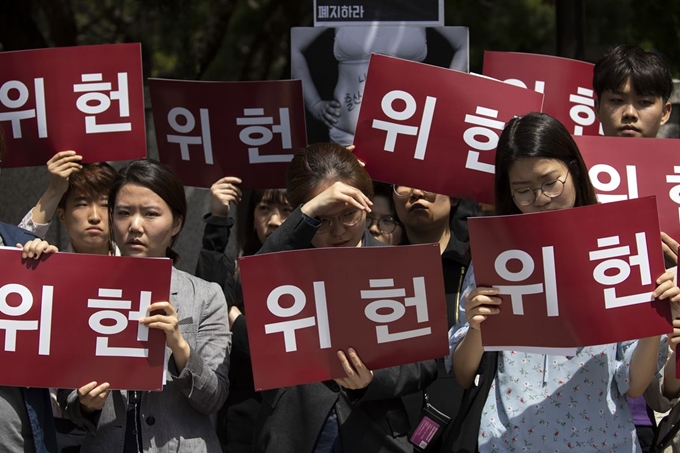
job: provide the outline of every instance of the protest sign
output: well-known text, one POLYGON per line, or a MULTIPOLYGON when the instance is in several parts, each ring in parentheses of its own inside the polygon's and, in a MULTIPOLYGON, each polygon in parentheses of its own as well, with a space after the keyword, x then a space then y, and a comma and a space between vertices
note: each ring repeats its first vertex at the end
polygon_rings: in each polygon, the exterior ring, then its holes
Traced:
POLYGON ((604 203, 649 196, 656 196, 661 231, 676 239, 680 239, 680 140, 643 138, 583 136, 574 138, 588 168, 590 178, 600 202, 604 203))
POLYGON ((215 82, 149 79, 156 135, 160 160, 173 168, 185 185, 208 188, 217 180, 225 176, 236 176, 242 179, 242 189, 285 188, 285 171, 295 152, 306 146, 306 137, 301 83, 296 81, 215 82))
POLYGON ((386 24, 440 26, 444 26, 444 0, 420 0, 416 2, 409 0, 314 0, 314 26, 329 26, 358 25, 382 23, 386 24))
POLYGON ((256 390, 261 390, 346 377, 336 352, 352 347, 370 370, 447 356, 448 350, 446 307, 439 244, 413 246, 310 249, 259 255, 241 258, 240 265, 247 319, 249 342, 256 390))
POLYGON ((478 287, 496 287, 502 300, 500 313, 487 318, 482 324, 482 338, 485 346, 501 346, 508 349, 518 346, 557 348, 570 348, 611 343, 663 334, 671 331, 669 301, 654 301, 651 296, 657 285, 655 281, 664 271, 655 201, 652 196, 633 200, 546 212, 505 216, 469 218, 470 244, 473 256, 475 278, 478 287))
POLYGON ((21 250, 0 247, 0 359, 5 366, 0 376, 0 385, 30 387, 78 388, 92 381, 111 383, 111 389, 162 390, 165 360, 165 333, 158 329, 150 329, 138 323, 139 319, 148 315, 147 307, 154 302, 169 300, 172 262, 167 259, 150 259, 67 253, 45 254, 39 261, 21 260, 21 250))
POLYGON ((13 167, 42 166, 58 151, 74 150, 83 157, 83 163, 105 161, 128 160, 146 157, 146 140, 140 43, 108 45, 68 47, 6 52, 0 53, 0 127, 3 131, 8 152, 2 163, 2 168, 13 167))
POLYGON ((470 198, 485 203, 493 203, 495 152, 499 137, 506 123, 515 116, 541 110, 543 94, 482 77, 385 56, 373 54, 371 60, 355 138, 355 155, 364 162, 373 179, 418 188, 432 192, 462 198, 470 198))
POLYGON ((532 89, 545 95, 542 111, 556 118, 574 135, 602 135, 601 127, 595 116, 595 96, 592 86, 594 64, 586 62, 553 56, 512 52, 501 52, 485 51, 483 74, 516 86, 532 89))

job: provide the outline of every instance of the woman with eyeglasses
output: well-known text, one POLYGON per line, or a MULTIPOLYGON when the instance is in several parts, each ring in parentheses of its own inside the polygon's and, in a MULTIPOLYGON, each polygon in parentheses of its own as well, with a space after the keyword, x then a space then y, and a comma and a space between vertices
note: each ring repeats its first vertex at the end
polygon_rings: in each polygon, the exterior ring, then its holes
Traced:
POLYGON ((392 198, 392 190, 391 185, 385 183, 374 181, 373 186, 374 194, 371 208, 371 212, 366 215, 366 226, 373 237, 382 242, 389 245, 397 245, 401 244, 404 238, 403 231, 403 227, 396 217, 395 207, 392 198))
MULTIPOLYGON (((338 358, 347 375, 343 378, 262 392, 262 402, 256 432, 254 452, 298 453, 413 452, 406 436, 411 426, 400 396, 418 391, 429 384, 437 374, 434 360, 372 371, 364 365, 360 357, 361 351, 350 350, 337 352, 338 358)), ((287 171, 287 186, 288 200, 296 208, 287 219, 266 241, 259 253, 265 253, 316 247, 358 247, 383 245, 366 230, 366 215, 371 212, 372 182, 367 172, 352 153, 338 144, 322 143, 308 146, 295 155, 287 171)))
MULTIPOLYGON (((665 361, 666 339, 662 343, 659 336, 632 341, 578 348, 575 356, 547 355, 504 350, 493 357, 483 351, 482 340, 484 321, 504 309, 496 289, 475 286, 474 272, 470 271, 466 277, 463 303, 466 317, 450 334, 453 358, 453 373, 464 388, 476 388, 475 378, 480 372, 480 364, 490 359, 497 370, 486 382, 490 383, 477 401, 482 417, 475 420, 477 430, 468 424, 467 431, 477 432, 478 451, 482 452, 533 451, 641 452, 626 396, 640 396, 665 361)), ((597 200, 581 155, 571 135, 559 121, 545 114, 532 113, 509 122, 500 137, 496 157, 495 196, 497 214, 502 215, 544 212, 596 204, 597 200)), ((673 282, 673 273, 666 272, 657 279, 654 297, 670 302, 674 319, 679 313, 680 290, 673 282)), ((461 451, 460 445, 446 451, 461 451)))

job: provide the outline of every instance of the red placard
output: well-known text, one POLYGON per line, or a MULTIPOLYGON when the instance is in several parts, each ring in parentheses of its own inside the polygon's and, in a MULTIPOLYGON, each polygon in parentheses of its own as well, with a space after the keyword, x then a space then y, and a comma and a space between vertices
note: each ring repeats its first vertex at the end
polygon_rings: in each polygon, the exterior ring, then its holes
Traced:
POLYGON ((109 382, 112 389, 147 390, 162 390, 164 374, 165 336, 162 331, 141 326, 136 320, 148 314, 146 309, 150 303, 169 300, 172 262, 167 259, 149 259, 66 253, 57 253, 44 256, 40 261, 22 260, 20 250, 0 248, 0 359, 5 366, 0 374, 0 385, 29 387, 78 388, 89 382, 109 382))
POLYGON ((126 44, 68 47, 8 52, 0 52, 0 127, 3 131, 8 152, 2 163, 2 167, 42 166, 58 151, 74 150, 83 156, 83 162, 130 160, 146 156, 146 141, 141 58, 141 44, 126 44))
POLYGON ((600 135, 600 123, 596 120, 594 108, 595 96, 592 86, 594 64, 586 62, 553 56, 524 53, 485 51, 484 58, 483 74, 516 86, 532 89, 545 95, 542 111, 558 119, 573 135, 600 135))
POLYGON ((648 196, 656 196, 659 216, 660 228, 676 240, 680 239, 680 139, 663 139, 615 137, 583 136, 574 138, 589 170, 589 174, 599 200, 604 203, 648 196))
POLYGON ((241 258, 240 265, 244 297, 246 305, 249 341, 256 391, 320 381, 346 376, 336 355, 337 351, 353 347, 370 370, 447 356, 448 350, 446 307, 439 244, 392 247, 311 249, 259 255, 241 258))
POLYGON ((461 198, 469 198, 486 203, 493 203, 495 151, 499 136, 506 122, 515 116, 541 110, 542 95, 531 90, 523 89, 482 77, 372 53, 355 136, 355 155, 366 163, 366 168, 374 179, 414 187, 433 192, 461 198))
POLYGON ((173 168, 185 185, 208 188, 217 180, 225 176, 236 176, 242 179, 242 189, 284 188, 286 184, 285 171, 295 152, 306 146, 306 135, 302 86, 300 80, 243 82, 214 82, 149 79, 156 135, 160 160, 173 168))
POLYGON ((477 286, 500 288, 503 302, 500 313, 485 320, 482 329, 484 346, 519 346, 569 348, 611 343, 663 334, 671 331, 669 301, 652 301, 651 294, 656 287, 655 281, 664 271, 655 201, 652 196, 628 201, 539 213, 469 219, 471 248, 477 286))

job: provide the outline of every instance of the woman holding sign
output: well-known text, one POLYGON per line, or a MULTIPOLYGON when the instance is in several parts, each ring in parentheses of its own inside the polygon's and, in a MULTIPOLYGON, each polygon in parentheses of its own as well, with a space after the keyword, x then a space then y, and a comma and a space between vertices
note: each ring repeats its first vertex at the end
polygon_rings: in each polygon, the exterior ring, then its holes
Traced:
MULTIPOLYGON (((336 452, 412 452, 407 436, 410 426, 401 396, 419 391, 428 385, 436 376, 436 364, 433 360, 373 371, 366 367, 360 357, 360 351, 338 351, 337 356, 346 374, 344 378, 262 392, 262 405, 260 410, 254 451, 284 453, 336 452)), ((287 171, 288 200, 296 208, 287 219, 267 240, 259 253, 266 253, 315 247, 353 247, 381 245, 366 229, 366 214, 371 212, 372 182, 367 172, 351 152, 337 144, 325 143, 308 146, 295 155, 287 171)))
MULTIPOLYGON (((219 451, 219 445, 209 415, 219 409, 227 397, 228 387, 229 352, 231 341, 227 318, 227 306, 221 288, 173 268, 171 283, 171 301, 153 302, 148 309, 149 315, 139 320, 141 324, 165 332, 167 351, 167 382, 161 392, 110 391, 108 383, 92 382, 68 394, 65 409, 70 418, 85 428, 87 433, 81 452, 144 452, 171 451, 180 452, 219 451)), ((176 261, 179 257, 171 248, 182 228, 187 210, 184 188, 175 174, 167 167, 157 162, 143 159, 132 162, 119 173, 112 186, 108 199, 113 237, 123 256, 170 258, 176 261)))
MULTIPOLYGON (((452 330, 453 372, 462 386, 479 392, 475 402, 482 415, 475 420, 479 451, 517 451, 527 448, 532 451, 597 451, 640 452, 626 396, 640 396, 665 361, 666 339, 662 343, 659 336, 619 343, 578 348, 575 356, 546 355, 516 351, 485 353, 482 344, 482 332, 485 319, 505 309, 495 288, 475 287, 474 272, 468 272, 462 304, 466 319, 452 330), (496 373, 484 373, 480 366, 485 366, 496 373)), ((597 204, 596 197, 578 148, 567 130, 556 119, 544 114, 533 113, 510 121, 501 135, 497 149, 495 189, 496 208, 499 215, 541 212, 597 204)), ((680 290, 673 282, 673 274, 666 272, 657 279, 653 297, 670 302, 674 318, 680 313, 680 290)))

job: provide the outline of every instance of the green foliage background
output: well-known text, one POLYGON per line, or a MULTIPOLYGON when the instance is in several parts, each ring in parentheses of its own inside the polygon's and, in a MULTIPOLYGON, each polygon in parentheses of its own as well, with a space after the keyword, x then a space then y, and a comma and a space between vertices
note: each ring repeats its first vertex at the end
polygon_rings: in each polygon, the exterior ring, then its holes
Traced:
MULTIPOLYGON (((312 26, 312 0, 25 0, 5 2, 0 17, 0 50, 14 50, 38 47, 126 42, 142 42, 146 76, 212 80, 251 80, 287 78, 290 70, 289 30, 292 26, 312 26)), ((622 43, 636 43, 648 50, 656 50, 666 56, 676 77, 680 77, 680 0, 520 0, 446 0, 446 25, 462 25, 470 27, 470 69, 481 73, 484 49, 556 54, 558 40, 557 25, 559 6, 573 9, 580 4, 581 33, 569 28, 561 32, 569 39, 580 39, 583 45, 582 55, 563 55, 594 61, 610 46, 622 43)))

